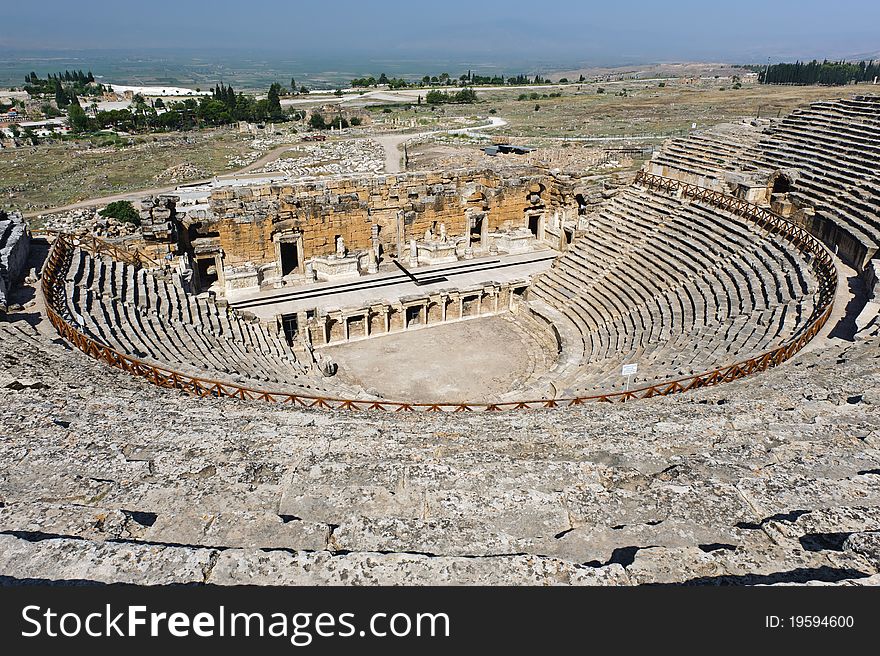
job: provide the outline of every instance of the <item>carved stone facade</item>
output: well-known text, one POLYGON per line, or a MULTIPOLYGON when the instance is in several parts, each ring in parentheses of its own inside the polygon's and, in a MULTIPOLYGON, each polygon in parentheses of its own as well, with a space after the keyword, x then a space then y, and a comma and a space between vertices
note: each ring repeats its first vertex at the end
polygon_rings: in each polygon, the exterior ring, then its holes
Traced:
MULTIPOLYGON (((439 324, 495 315, 512 310, 517 298, 522 297, 529 283, 528 279, 509 283, 489 283, 453 290, 443 290, 430 294, 401 297, 397 303, 377 301, 358 308, 327 309, 298 313, 293 324, 306 327, 300 334, 310 345, 317 346, 359 340, 391 333, 427 327, 439 324)), ((279 318, 280 323, 291 322, 292 316, 279 318)))
POLYGON ((472 257, 474 253, 498 252, 492 243, 515 243, 518 239, 505 237, 529 231, 534 239, 542 239, 550 218, 567 204, 573 205, 569 179, 534 169, 518 170, 514 173, 483 170, 452 173, 424 172, 375 177, 343 178, 215 190, 210 197, 211 217, 190 229, 196 260, 208 244, 217 258, 216 279, 225 280, 223 271, 235 271, 236 286, 281 286, 291 277, 333 279, 334 264, 345 264, 343 275, 351 275, 349 258, 357 258, 358 271, 366 272, 375 267, 374 260, 392 255, 412 265, 454 258, 472 257), (347 254, 341 258, 336 251, 341 242, 347 254), (410 248, 412 240, 417 242, 414 261, 410 248), (431 240, 423 241, 426 234, 433 235, 431 240))

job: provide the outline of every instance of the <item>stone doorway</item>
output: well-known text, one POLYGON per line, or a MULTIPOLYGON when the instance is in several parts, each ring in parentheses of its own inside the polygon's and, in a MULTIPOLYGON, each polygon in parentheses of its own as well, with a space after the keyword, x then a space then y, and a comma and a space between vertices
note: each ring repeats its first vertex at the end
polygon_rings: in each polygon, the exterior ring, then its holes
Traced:
POLYGON ((475 214, 471 216, 469 234, 469 242, 471 247, 475 248, 479 248, 486 242, 488 223, 486 220, 485 214, 475 214))
POLYGON ((305 273, 303 253, 303 240, 302 233, 290 231, 274 235, 277 272, 283 277, 290 275, 305 273))
POLYGON ((289 242, 281 242, 280 246, 281 268, 281 275, 285 276, 299 271, 299 260, 297 244, 289 242))
POLYGON ((219 281, 219 269, 216 257, 210 256, 196 259, 197 285, 198 292, 205 291, 219 281))
POLYGON ((536 240, 544 240, 544 218, 543 214, 527 214, 527 228, 533 235, 536 240))

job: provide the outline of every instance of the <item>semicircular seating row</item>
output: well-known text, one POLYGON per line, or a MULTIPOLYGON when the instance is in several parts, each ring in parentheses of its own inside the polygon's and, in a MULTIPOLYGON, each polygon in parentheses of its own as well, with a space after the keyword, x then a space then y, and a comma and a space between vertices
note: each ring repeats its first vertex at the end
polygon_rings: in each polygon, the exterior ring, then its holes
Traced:
MULTIPOLYGON (((858 269, 880 253, 880 95, 859 95, 849 98, 817 102, 765 125, 761 123, 720 126, 682 138, 670 140, 653 158, 650 167, 660 174, 697 182, 705 186, 716 186, 724 171, 740 171, 766 177, 778 170, 795 170, 797 174, 790 190, 790 197, 814 208, 818 214, 848 234, 860 247, 847 249, 853 265, 858 269)), ((841 240, 837 235, 828 242, 841 240)))
POLYGON ((75 249, 65 282, 68 307, 82 332, 99 342, 129 356, 192 376, 234 383, 252 388, 296 392, 311 395, 329 395, 338 392, 306 363, 300 362, 283 337, 272 333, 257 322, 248 321, 210 299, 186 293, 179 274, 161 275, 108 258, 96 257, 81 249, 75 249))
POLYGON ((858 268, 880 251, 880 96, 857 96, 853 98, 815 103, 806 108, 797 110, 769 128, 759 147, 761 152, 752 164, 765 169, 794 168, 799 174, 793 185, 792 196, 807 203, 862 244, 864 249, 856 264, 858 268))
POLYGON ((638 375, 630 382, 640 385, 680 378, 744 360, 784 343, 808 323, 815 306, 818 284, 810 264, 793 246, 764 232, 739 217, 697 201, 679 199, 637 187, 629 187, 606 204, 581 237, 530 287, 529 298, 538 312, 549 306, 551 316, 562 317, 570 325, 559 327, 560 334, 576 335, 564 348, 575 353, 574 366, 552 372, 542 383, 551 382, 560 395, 581 395, 622 388, 621 364, 639 363, 638 375))

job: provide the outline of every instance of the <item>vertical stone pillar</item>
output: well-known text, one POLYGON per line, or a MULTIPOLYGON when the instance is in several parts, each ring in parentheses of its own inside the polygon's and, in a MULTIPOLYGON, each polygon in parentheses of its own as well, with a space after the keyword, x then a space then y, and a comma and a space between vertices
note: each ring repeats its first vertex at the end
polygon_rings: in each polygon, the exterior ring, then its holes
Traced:
POLYGON ((374 224, 371 228, 371 245, 374 255, 376 262, 378 263, 381 253, 380 253, 379 228, 378 224, 374 224))
POLYGON ((399 259, 403 257, 404 251, 404 243, 405 229, 404 214, 403 210, 397 211, 397 252, 396 254, 399 259))
MULTIPOLYGON (((303 234, 301 232, 296 234, 297 263, 298 261, 298 274, 305 274, 306 272, 305 262, 304 255, 303 234)), ((280 263, 280 258, 278 260, 280 263)))

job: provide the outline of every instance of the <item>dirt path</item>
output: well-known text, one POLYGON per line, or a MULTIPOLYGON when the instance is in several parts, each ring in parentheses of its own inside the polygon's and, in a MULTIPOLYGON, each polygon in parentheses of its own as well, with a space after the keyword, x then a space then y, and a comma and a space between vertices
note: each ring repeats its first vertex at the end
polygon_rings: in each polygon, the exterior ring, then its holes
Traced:
POLYGON ((484 130, 507 125, 507 121, 498 117, 490 117, 488 124, 480 126, 445 130, 437 130, 425 132, 402 134, 398 133, 382 135, 373 135, 371 138, 382 146, 385 152, 385 173, 399 173, 402 169, 401 164, 402 154, 400 149, 401 145, 411 140, 442 133, 455 134, 465 134, 469 135, 484 130))
MULTIPOLYGON (((174 185, 129 191, 90 199, 52 208, 29 212, 24 214, 25 219, 43 215, 93 207, 120 200, 131 200, 142 196, 174 193, 182 184, 195 186, 201 184, 208 184, 216 177, 227 178, 245 175, 252 172, 281 157, 284 153, 296 149, 299 144, 284 144, 271 150, 250 164, 240 169, 224 173, 208 178, 183 182, 174 185)), ((380 144, 385 152, 385 172, 390 173, 397 173, 402 170, 400 145, 410 140, 442 132, 463 133, 506 125, 506 121, 493 116, 488 125, 471 128, 415 133, 399 133, 367 136, 380 144)), ((359 136, 351 139, 361 139, 365 137, 359 136)))

